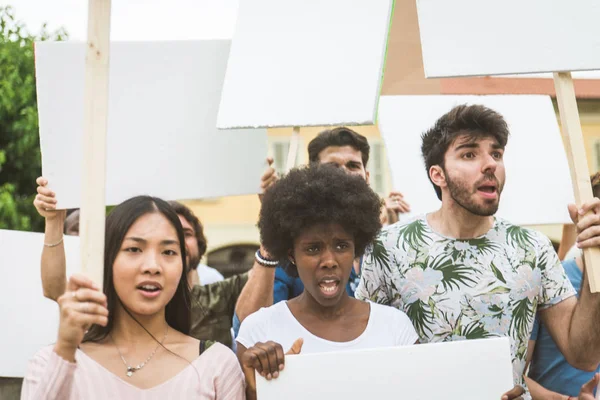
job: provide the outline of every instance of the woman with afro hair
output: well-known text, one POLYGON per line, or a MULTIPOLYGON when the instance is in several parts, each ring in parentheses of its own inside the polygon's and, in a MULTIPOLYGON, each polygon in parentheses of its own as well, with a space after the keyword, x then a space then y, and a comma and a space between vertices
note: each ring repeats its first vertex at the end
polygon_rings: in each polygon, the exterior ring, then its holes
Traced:
POLYGON ((360 258, 381 227, 380 217, 381 201, 362 178, 345 173, 342 169, 327 165, 319 165, 292 170, 265 193, 258 223, 263 248, 270 256, 256 252, 257 261, 266 266, 274 266, 283 260, 289 260, 292 268, 304 285, 304 291, 298 297, 261 309, 243 320, 238 338, 237 352, 247 380, 247 398, 256 398, 254 371, 268 379, 277 378, 284 365, 284 351, 290 350, 287 354, 314 353, 407 345, 415 344, 418 337, 408 317, 401 311, 394 308, 357 300, 349 296, 345 288, 356 258, 360 258))

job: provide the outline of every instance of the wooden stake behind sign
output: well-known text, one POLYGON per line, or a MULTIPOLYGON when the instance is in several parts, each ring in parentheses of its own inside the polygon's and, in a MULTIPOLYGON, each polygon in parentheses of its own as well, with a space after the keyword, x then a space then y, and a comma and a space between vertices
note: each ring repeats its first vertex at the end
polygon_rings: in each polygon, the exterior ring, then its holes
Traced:
POLYGON ((297 155, 299 148, 299 136, 300 128, 294 126, 292 136, 290 140, 290 144, 287 157, 286 170, 287 173, 296 166, 297 155))
MULTIPOLYGON (((591 200, 593 196, 581 126, 571 72, 560 72, 554 74, 554 80, 562 127, 562 133, 569 163, 575 198, 578 206, 587 201, 591 200)), ((583 250, 583 255, 592 293, 600 292, 600 249, 595 247, 583 250)))
POLYGON ((105 220, 106 130, 107 132, 110 27, 111 0, 89 0, 88 7, 88 35, 85 66, 84 123, 83 131, 84 135, 81 214, 80 219, 81 255, 82 271, 87 275, 101 288, 103 287, 105 220))

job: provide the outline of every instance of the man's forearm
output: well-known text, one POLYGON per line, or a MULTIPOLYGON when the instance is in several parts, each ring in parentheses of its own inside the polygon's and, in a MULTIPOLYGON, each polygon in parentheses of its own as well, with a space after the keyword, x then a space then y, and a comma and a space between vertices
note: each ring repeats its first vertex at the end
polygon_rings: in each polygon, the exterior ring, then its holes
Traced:
POLYGON ((65 291, 66 287, 66 261, 63 237, 63 232, 64 218, 58 217, 52 219, 46 220, 44 243, 52 245, 60 242, 60 244, 51 247, 47 246, 43 247, 41 259, 41 276, 44 296, 53 300, 57 300, 65 291))
POLYGON ((567 225, 563 225, 562 235, 561 239, 557 253, 560 260, 564 260, 567 254, 576 241, 577 235, 576 225, 572 224, 567 225))
POLYGON ((548 390, 538 383, 525 375, 525 380, 531 395, 532 400, 567 400, 568 396, 548 390))
MULTIPOLYGON (((597 330, 600 323, 600 293, 591 293, 589 285, 588 275, 584 265, 583 272, 582 286, 579 299, 573 313, 569 331, 569 338, 570 350, 573 360, 568 360, 571 364, 577 368, 589 371, 595 371, 600 361, 600 335, 597 334, 597 330)), ((577 262, 583 262, 583 257, 580 257, 577 262)))
POLYGON ((235 312, 241 322, 249 315, 263 307, 267 307, 273 305, 273 291, 275 275, 275 268, 270 268, 262 266, 255 261, 249 276, 248 282, 245 285, 240 294, 236 304, 235 312))

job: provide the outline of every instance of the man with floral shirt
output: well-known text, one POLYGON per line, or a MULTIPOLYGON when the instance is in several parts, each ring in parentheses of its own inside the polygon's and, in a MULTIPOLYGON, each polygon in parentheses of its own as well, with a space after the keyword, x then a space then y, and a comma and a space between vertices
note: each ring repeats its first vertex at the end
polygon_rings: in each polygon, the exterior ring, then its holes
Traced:
MULTIPOLYGON (((537 231, 521 228, 495 216, 505 180, 503 155, 509 132, 503 117, 494 111, 479 105, 454 107, 438 120, 433 128, 423 135, 422 151, 430 180, 442 205, 438 211, 407 221, 399 222, 384 229, 365 255, 361 280, 355 294, 357 298, 370 300, 402 309, 410 317, 422 343, 508 336, 511 340, 515 384, 525 387, 523 377, 528 345, 537 309, 541 319, 570 363, 582 369, 594 370, 600 360, 600 337, 594 333, 600 322, 600 294, 591 294, 585 277, 579 302, 574 296, 574 291, 549 240, 537 231)), ((597 238, 582 240, 592 237, 600 208, 600 199, 582 205, 581 215, 591 209, 593 214, 579 218, 580 241, 583 246, 598 245, 597 238)), ((577 220, 577 209, 570 205, 572 219, 577 220)))

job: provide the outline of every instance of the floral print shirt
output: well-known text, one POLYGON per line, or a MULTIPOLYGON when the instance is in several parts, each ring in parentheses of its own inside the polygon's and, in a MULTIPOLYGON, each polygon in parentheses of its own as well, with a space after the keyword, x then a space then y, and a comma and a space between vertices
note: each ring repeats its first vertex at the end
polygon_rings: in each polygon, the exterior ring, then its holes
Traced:
POLYGON ((422 343, 510 336, 515 384, 525 386, 523 378, 528 343, 532 330, 537 309, 551 306, 576 294, 548 238, 535 231, 516 226, 496 217, 493 227, 484 235, 474 239, 462 240, 445 237, 433 231, 424 215, 408 221, 396 223, 383 229, 372 245, 368 248, 363 261, 361 281, 355 293, 357 298, 392 306, 402 310, 410 317, 422 343))

